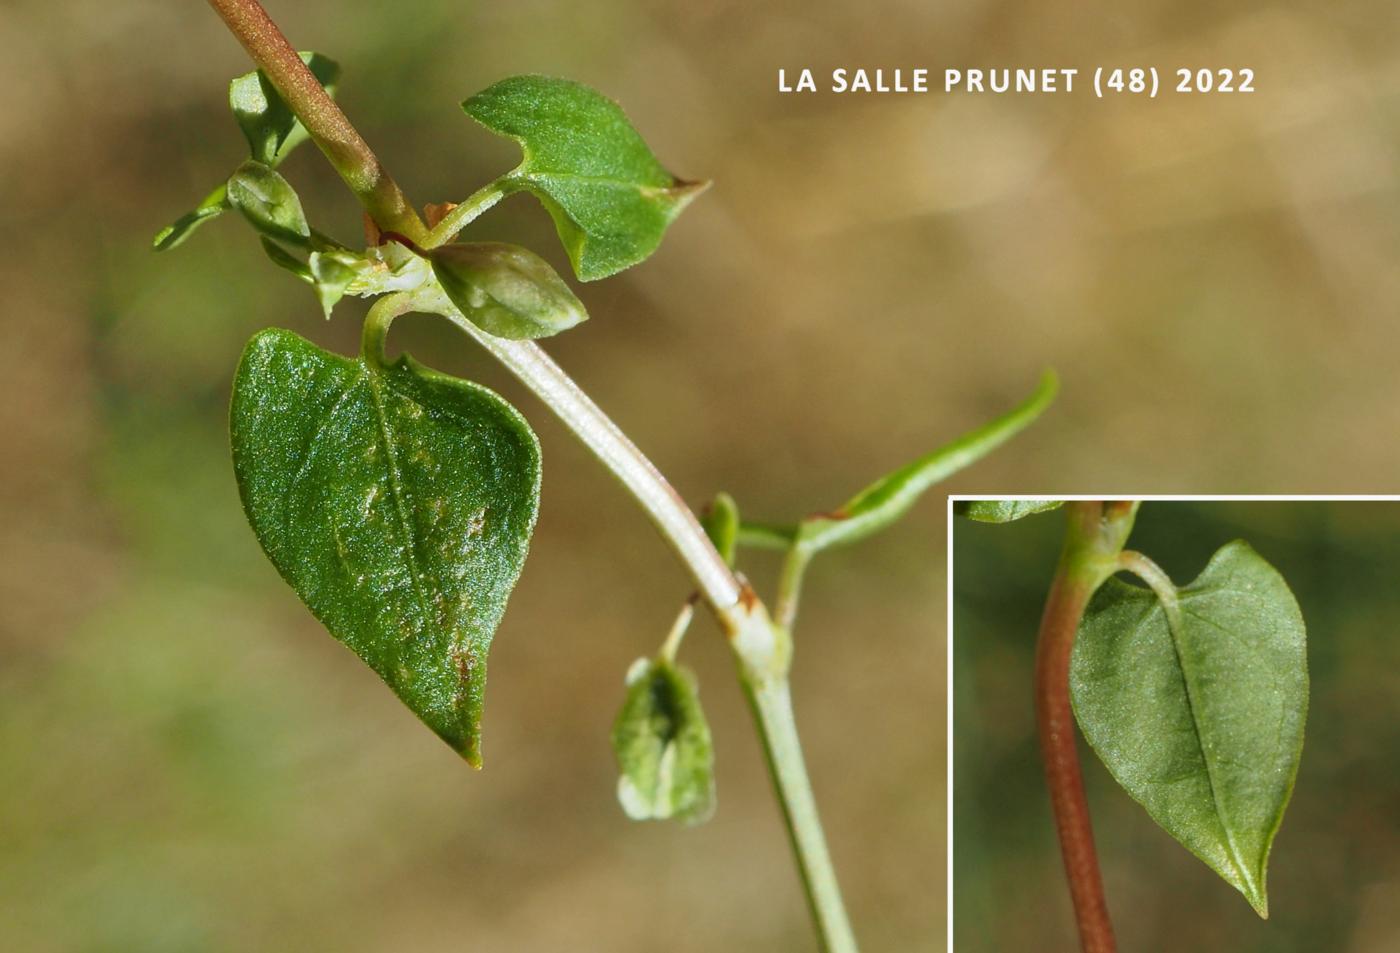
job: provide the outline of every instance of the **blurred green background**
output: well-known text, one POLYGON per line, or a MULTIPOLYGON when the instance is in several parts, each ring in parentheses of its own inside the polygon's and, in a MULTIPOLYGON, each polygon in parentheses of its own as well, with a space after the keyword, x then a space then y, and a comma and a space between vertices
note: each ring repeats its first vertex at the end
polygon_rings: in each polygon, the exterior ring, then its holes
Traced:
MULTIPOLYGON (((1138 953, 1175 953, 1186 950, 1244 953, 1387 953, 1400 947, 1400 717, 1400 594, 1393 582, 1400 562, 1400 502, 1144 502, 1129 544, 1155 559, 1180 586, 1195 578, 1219 545, 1244 537, 1289 580, 1307 622, 1311 692, 1303 755, 1296 787, 1271 855, 1269 875, 1270 919, 1262 922, 1238 893, 1158 827, 1116 783, 1081 739, 1080 750, 1108 902, 1122 950, 1138 953)), ((1036 739, 1031 685, 1036 629, 1063 535, 1063 515, 1052 512, 1002 526, 956 521, 954 536, 954 948, 959 953, 1024 950, 1068 953, 1079 949, 1036 739)))
MULTIPOLYGON (((1032 431, 952 484, 965 492, 1388 490, 1400 472, 1400 381, 1393 371, 1400 278, 1398 8, 1375 2, 1057 8, 1028 2, 693 2, 273 2, 292 41, 342 61, 341 102, 415 201, 458 200, 515 162, 515 150, 462 117, 456 102, 505 75, 536 70, 582 79, 621 101, 663 161, 682 176, 715 180, 644 266, 579 291, 596 319, 548 347, 697 505, 724 487, 753 515, 787 518, 832 505, 874 476, 1011 406, 1051 364, 1066 381, 1061 401, 1032 431), (1114 65, 1252 66, 1260 92, 1248 97, 1105 101, 1076 97, 778 95, 777 68, 1114 65)), ((226 390, 243 341, 264 325, 289 326, 343 352, 356 347, 356 304, 325 325, 308 290, 267 263, 246 228, 225 217, 167 256, 149 252, 150 236, 228 174, 245 153, 223 89, 249 62, 201 3, 8 0, 0 9, 0 220, 9 243, 0 261, 10 353, 1 403, 0 526, 0 950, 174 950, 740 950, 813 948, 782 832, 725 650, 708 622, 687 644, 716 731, 721 809, 699 830, 628 824, 615 806, 607 734, 629 661, 654 648, 689 587, 641 516, 539 405, 456 334, 424 318, 406 319, 394 338, 431 365, 494 385, 530 415, 545 445, 545 500, 532 555, 492 654, 482 775, 471 774, 310 618, 263 560, 240 514, 225 447, 226 390)), ((800 629, 794 687, 816 786, 857 925, 868 950, 940 950, 944 925, 943 514, 935 499, 885 536, 815 566, 800 629)), ((359 214, 312 148, 285 165, 316 224, 347 240, 359 233, 359 214)), ((487 215, 472 234, 522 242, 564 265, 546 215, 523 195, 487 215)))

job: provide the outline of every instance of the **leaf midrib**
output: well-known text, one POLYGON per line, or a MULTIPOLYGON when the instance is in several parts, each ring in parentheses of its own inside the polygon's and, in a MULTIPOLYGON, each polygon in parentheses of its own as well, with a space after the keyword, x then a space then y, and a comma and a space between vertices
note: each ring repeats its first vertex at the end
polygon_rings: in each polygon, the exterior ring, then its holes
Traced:
POLYGON ((372 370, 361 363, 360 371, 371 394, 376 413, 379 436, 384 449, 389 485, 405 546, 405 556, 410 573, 413 590, 419 606, 420 624, 425 627, 430 626, 432 622, 431 604, 423 587, 423 576, 419 563, 417 538, 413 532, 409 516, 409 506, 389 427, 382 388, 383 384, 372 370))
MULTIPOLYGON (((1243 882, 1249 885, 1252 892, 1257 892, 1258 887, 1243 860, 1232 827, 1227 821, 1221 800, 1213 761, 1202 736, 1201 720, 1198 715, 1198 705, 1193 688, 1193 677, 1189 671, 1183 652, 1182 641, 1184 637, 1182 598, 1178 598, 1177 606, 1171 607, 1158 600, 1166 620, 1186 694, 1187 704, 1193 728, 1192 734, 1200 751, 1217 819, 1224 834, 1230 859, 1243 882)), ((1184 598, 1196 596, 1197 592, 1188 591, 1181 593, 1184 598)))

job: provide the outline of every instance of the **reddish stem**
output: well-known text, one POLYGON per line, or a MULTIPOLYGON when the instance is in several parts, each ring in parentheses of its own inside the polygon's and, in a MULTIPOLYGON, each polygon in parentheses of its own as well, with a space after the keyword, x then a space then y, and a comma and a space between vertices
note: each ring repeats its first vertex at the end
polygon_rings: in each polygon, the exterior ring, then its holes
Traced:
POLYGON ((353 191, 379 227, 396 229, 418 239, 427 234, 410 204, 367 145, 257 0, 209 0, 210 4, 302 122, 312 138, 353 191))
POLYGON ((1077 559, 1074 545, 1067 547, 1049 594, 1040 627, 1035 665, 1035 692, 1038 729, 1050 797, 1083 953, 1114 953, 1116 945, 1105 899, 1079 760, 1069 689, 1069 671, 1074 639, 1087 604, 1104 577, 1098 572, 1087 570, 1077 559))

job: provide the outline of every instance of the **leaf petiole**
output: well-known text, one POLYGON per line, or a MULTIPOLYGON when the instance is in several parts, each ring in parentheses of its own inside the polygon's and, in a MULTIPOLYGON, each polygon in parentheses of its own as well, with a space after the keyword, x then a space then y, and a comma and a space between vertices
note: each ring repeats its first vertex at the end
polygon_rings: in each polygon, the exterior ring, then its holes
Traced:
POLYGON ((422 244, 424 249, 432 249, 451 242, 461 230, 513 191, 506 183, 508 176, 503 176, 478 190, 461 203, 453 207, 428 233, 422 244))

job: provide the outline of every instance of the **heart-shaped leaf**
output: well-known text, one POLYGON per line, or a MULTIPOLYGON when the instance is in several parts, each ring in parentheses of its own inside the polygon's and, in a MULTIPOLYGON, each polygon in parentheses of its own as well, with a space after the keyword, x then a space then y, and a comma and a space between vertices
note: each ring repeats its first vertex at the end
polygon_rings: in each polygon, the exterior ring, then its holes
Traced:
POLYGON ((490 334, 509 339, 535 339, 554 335, 586 320, 588 315, 583 305, 549 264, 526 248, 499 242, 447 244, 429 253, 434 273, 446 294, 468 320, 490 334))
POLYGON ((715 807, 712 737, 699 703, 694 675, 664 659, 638 659, 627 674, 627 696, 612 730, 612 742, 621 771, 618 787, 618 799, 630 819, 639 820, 676 818, 694 824, 710 818, 715 807))
MULTIPOLYGON (((249 144, 251 157, 255 160, 274 167, 295 147, 309 138, 309 134, 263 72, 259 70, 237 77, 229 85, 229 105, 249 144)), ((302 51, 299 56, 330 95, 334 97, 341 67, 336 62, 318 53, 302 51)))
POLYGON ((1004 523, 1018 520, 1028 516, 1057 509, 1064 505, 1062 501, 1045 499, 1032 499, 1028 500, 963 500, 954 502, 954 513, 977 522, 1004 523))
POLYGON ((255 336, 246 349, 234 383, 231 424, 234 466, 247 517, 269 558, 319 620, 376 671, 423 721, 475 766, 480 766, 480 726, 489 646, 525 559, 538 508, 540 465, 537 439, 517 411, 489 389, 431 371, 406 356, 389 366, 330 354, 287 330, 269 329, 255 336))
POLYGON ((1236 541, 1220 549, 1195 581, 1178 591, 1174 608, 1161 602, 1152 591, 1113 579, 1104 584, 1092 600, 1076 638, 1071 667, 1071 689, 1076 717, 1086 738, 1118 782, 1143 805, 1158 824, 1244 894, 1261 916, 1267 916, 1266 871, 1269 852, 1293 788, 1301 752, 1308 696, 1305 632, 1301 611, 1282 576, 1244 542, 1236 541))
POLYGON ((663 168, 616 103, 586 85, 552 77, 529 75, 504 79, 462 103, 467 114, 492 131, 518 141, 523 151, 523 162, 500 182, 505 191, 524 189, 536 195, 549 212, 578 277, 586 281, 606 277, 642 261, 656 250, 668 225, 708 183, 682 182, 663 168))

